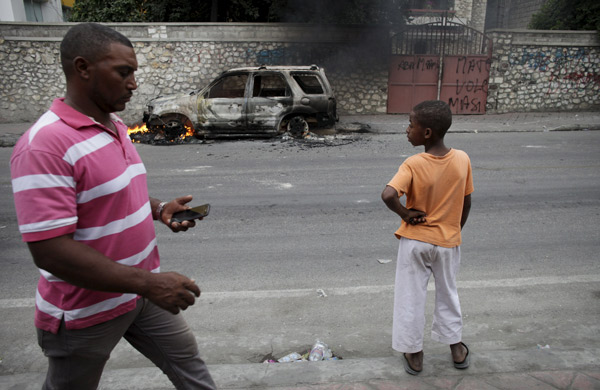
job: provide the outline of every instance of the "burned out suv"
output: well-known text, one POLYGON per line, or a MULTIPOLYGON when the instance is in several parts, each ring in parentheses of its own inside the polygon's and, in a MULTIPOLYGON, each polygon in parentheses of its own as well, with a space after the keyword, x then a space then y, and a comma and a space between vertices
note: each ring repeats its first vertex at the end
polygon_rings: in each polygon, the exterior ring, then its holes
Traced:
POLYGON ((195 136, 201 138, 256 136, 272 136, 288 131, 294 135, 300 135, 309 131, 308 129, 333 127, 337 119, 335 97, 323 69, 315 65, 309 66, 268 66, 236 68, 224 72, 205 88, 178 95, 160 96, 150 101, 144 114, 144 122, 150 131, 163 131, 167 138, 175 138, 185 134, 191 127, 195 136))

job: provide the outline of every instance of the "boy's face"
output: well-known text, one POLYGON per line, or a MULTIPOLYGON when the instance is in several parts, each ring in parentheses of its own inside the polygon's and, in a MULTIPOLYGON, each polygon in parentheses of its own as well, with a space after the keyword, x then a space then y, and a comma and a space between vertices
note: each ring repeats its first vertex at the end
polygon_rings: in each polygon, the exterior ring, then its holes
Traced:
POLYGON ((425 144, 426 139, 427 129, 425 128, 416 120, 414 112, 410 112, 409 124, 406 130, 408 141, 414 146, 420 146, 425 144))

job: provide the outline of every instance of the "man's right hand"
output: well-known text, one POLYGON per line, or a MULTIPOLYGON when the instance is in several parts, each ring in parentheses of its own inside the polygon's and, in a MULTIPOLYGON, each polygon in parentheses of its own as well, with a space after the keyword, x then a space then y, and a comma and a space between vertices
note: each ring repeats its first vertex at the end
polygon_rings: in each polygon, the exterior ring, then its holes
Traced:
POLYGON ((175 314, 195 303, 195 298, 200 296, 200 289, 192 280, 180 274, 172 272, 160 273, 153 273, 147 270, 120 264, 108 258, 93 248, 73 239, 72 235, 64 235, 50 239, 36 242, 29 242, 28 245, 36 265, 63 280, 76 286, 98 291, 125 293, 134 293, 145 297, 158 306, 175 314))
POLYGON ((173 272, 168 272, 164 273, 154 273, 150 276, 145 293, 141 294, 158 306, 176 315, 180 310, 184 310, 195 303, 195 298, 200 296, 201 292, 199 287, 190 279, 180 274, 173 272))

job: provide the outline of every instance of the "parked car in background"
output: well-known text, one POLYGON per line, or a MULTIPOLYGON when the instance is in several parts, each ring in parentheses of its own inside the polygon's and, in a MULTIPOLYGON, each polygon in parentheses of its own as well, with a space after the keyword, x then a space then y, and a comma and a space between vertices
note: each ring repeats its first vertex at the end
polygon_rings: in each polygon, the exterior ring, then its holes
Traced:
POLYGON ((225 71, 205 88, 178 95, 160 96, 151 100, 148 104, 143 119, 149 131, 164 131, 166 138, 176 138, 192 129, 195 136, 201 138, 256 136, 273 136, 288 131, 295 135, 300 135, 314 128, 329 128, 334 126, 337 119, 335 97, 323 69, 315 65, 309 66, 268 66, 237 68, 225 71))

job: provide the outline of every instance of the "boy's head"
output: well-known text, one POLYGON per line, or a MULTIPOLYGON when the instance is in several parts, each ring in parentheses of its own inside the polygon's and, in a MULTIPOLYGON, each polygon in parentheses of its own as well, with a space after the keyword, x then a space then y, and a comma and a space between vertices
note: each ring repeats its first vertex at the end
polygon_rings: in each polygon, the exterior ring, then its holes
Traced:
POLYGON ((431 100, 420 103, 413 108, 412 113, 411 120, 416 121, 422 128, 430 128, 434 134, 435 137, 439 138, 443 138, 450 127, 452 123, 452 113, 447 103, 439 100, 431 100))

